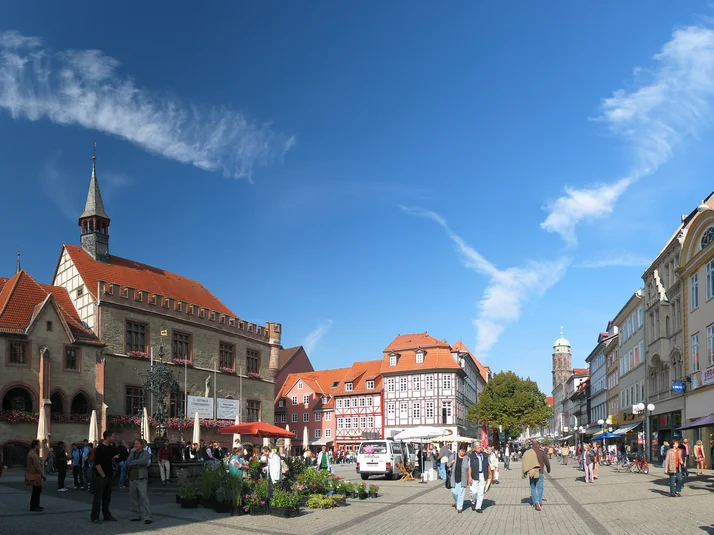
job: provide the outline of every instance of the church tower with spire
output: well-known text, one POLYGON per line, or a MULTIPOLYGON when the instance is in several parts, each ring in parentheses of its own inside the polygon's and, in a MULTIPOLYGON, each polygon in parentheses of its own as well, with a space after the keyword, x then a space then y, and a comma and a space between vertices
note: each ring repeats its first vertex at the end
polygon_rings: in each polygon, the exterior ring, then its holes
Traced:
POLYGON ((84 210, 79 218, 79 224, 81 231, 81 241, 82 247, 94 260, 109 263, 109 237, 108 230, 111 220, 105 211, 96 173, 96 142, 94 146, 95 152, 92 157, 92 171, 89 188, 84 210))
POLYGON ((563 327, 561 327, 560 336, 554 343, 554 348, 552 356, 553 391, 560 385, 566 382, 572 373, 572 359, 570 342, 563 337, 563 327))

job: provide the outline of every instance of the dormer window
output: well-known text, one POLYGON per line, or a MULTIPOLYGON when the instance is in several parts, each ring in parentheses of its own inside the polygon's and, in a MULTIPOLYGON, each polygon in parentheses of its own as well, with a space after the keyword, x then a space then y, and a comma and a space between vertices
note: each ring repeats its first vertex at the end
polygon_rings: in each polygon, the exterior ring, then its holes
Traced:
POLYGON ((322 404, 327 404, 328 401, 326 396, 323 396, 321 399, 322 404))
POLYGON ((423 363, 424 361, 424 351, 420 350, 416 352, 416 363, 419 364, 423 363))
POLYGON ((390 366, 396 366, 397 364, 397 356, 396 354, 392 354, 391 353, 389 362, 390 366))
POLYGON ((366 382, 366 389, 371 390, 375 388, 375 381, 373 380, 369 380, 367 381, 366 382))
POLYGON ((279 408, 283 408, 284 406, 284 400, 280 399, 278 403, 279 408))
POLYGON ((303 388, 303 384, 300 380, 297 384, 297 388, 298 390, 302 390, 303 388))
POLYGON ((353 390, 353 383, 351 382, 346 382, 345 385, 345 391, 349 391, 348 392, 353 390))

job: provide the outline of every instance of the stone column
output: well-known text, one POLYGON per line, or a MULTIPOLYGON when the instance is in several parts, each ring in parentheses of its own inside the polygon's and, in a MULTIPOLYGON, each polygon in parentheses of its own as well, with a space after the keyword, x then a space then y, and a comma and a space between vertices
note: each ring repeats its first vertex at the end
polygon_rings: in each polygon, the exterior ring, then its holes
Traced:
POLYGON ((269 368, 269 374, 271 379, 274 380, 279 370, 280 365, 279 362, 279 352, 281 348, 281 324, 267 323, 266 328, 269 334, 270 353, 269 368))

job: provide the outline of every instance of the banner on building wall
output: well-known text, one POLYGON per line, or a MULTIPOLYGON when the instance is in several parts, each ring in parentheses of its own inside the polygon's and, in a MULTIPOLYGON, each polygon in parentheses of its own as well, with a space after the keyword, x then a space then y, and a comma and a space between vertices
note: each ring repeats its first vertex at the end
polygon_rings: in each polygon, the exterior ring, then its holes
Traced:
POLYGON ((199 418, 208 419, 214 419, 214 407, 213 398, 196 396, 188 396, 187 399, 188 411, 187 417, 194 417, 195 413, 198 413, 199 418))
POLYGON ((701 372, 701 377, 702 375, 701 381, 702 385, 705 385, 714 384, 714 367, 711 367, 701 372))
POLYGON ((239 406, 238 400, 219 398, 217 400, 216 419, 234 420, 238 414, 239 406))

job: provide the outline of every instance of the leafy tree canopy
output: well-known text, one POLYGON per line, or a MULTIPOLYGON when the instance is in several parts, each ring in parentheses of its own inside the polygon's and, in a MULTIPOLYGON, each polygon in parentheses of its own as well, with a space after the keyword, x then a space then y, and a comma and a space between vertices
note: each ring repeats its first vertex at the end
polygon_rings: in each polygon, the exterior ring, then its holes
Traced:
POLYGON ((546 395, 539 391, 536 383, 529 379, 524 379, 511 371, 496 373, 480 395, 477 404, 469 407, 466 418, 473 423, 485 423, 495 426, 502 426, 506 429, 514 427, 537 426, 547 424, 552 414, 552 408, 546 404, 546 395))

